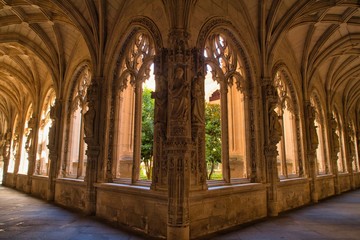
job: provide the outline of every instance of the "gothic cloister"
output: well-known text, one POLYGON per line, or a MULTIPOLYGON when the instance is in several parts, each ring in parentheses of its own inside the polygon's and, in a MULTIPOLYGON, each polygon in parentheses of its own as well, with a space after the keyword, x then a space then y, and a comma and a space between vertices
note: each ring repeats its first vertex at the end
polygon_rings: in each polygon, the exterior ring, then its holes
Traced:
POLYGON ((151 0, 0 0, 0 161, 2 184, 37 197, 135 230, 152 237, 172 239, 193 239, 268 217, 322 200, 360 187, 360 4, 354 0, 151 0))

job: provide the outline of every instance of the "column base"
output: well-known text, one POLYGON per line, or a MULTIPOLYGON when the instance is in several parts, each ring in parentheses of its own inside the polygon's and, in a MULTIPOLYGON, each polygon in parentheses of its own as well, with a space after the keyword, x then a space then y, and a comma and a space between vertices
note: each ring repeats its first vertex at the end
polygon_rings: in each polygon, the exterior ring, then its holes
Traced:
POLYGON ((185 240, 189 240, 190 238, 190 230, 189 225, 185 226, 169 226, 168 224, 167 229, 167 240, 180 240, 178 239, 185 240))
POLYGON ((311 195, 311 198, 313 203, 317 203, 318 201, 318 193, 317 192, 313 192, 311 195))
POLYGON ((273 201, 269 201, 268 204, 268 216, 273 217, 278 216, 278 211, 277 202, 273 201))

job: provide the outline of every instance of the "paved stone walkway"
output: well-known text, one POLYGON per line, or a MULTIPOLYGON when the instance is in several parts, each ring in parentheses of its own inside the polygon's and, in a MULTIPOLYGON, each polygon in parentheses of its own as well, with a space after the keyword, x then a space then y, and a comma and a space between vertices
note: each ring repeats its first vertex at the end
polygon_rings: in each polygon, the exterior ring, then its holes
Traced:
POLYGON ((136 240, 147 239, 131 233, 114 228, 104 223, 100 222, 98 218, 81 215, 62 208, 55 205, 19 192, 13 189, 0 186, 0 239, 23 240, 113 240, 136 240))
POLYGON ((230 232, 215 236, 205 238, 203 239, 222 240, 310 240, 360 240, 360 189, 339 195, 321 201, 317 204, 286 212, 281 214, 275 218, 268 218, 265 220, 230 232))
MULTIPOLYGON (((50 203, 35 198, 12 189, 0 186, 0 239, 23 239, 29 240, 33 239, 56 240, 106 240, 119 239, 134 240, 149 239, 126 231, 117 229, 103 223, 97 217, 90 217, 68 211, 50 203)), ((236 239, 239 240, 288 240, 329 240, 333 239, 340 240, 360 240, 360 190, 350 192, 322 201, 317 204, 281 214, 279 217, 267 219, 233 231, 205 237, 201 239, 224 240, 236 239)))

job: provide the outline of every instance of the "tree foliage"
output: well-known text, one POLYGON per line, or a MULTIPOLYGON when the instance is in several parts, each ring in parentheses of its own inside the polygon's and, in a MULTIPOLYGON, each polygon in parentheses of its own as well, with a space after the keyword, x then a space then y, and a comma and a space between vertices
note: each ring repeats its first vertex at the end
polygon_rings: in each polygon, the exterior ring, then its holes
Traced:
POLYGON ((141 155, 141 161, 145 164, 146 178, 151 179, 152 168, 153 158, 153 152, 154 130, 154 99, 151 98, 151 89, 145 88, 143 89, 142 110, 142 132, 141 155))
POLYGON ((221 162, 221 128, 220 115, 221 113, 219 104, 212 104, 206 103, 205 110, 205 116, 206 124, 205 128, 206 148, 206 159, 208 171, 208 179, 211 179, 216 164, 221 162))

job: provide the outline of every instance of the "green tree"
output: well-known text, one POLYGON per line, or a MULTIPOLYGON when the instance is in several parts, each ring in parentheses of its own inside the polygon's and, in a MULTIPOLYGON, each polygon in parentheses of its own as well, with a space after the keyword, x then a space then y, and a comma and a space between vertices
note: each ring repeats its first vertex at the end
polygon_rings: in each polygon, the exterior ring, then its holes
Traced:
POLYGON ((148 180, 151 179, 153 160, 153 152, 154 130, 154 99, 151 98, 151 89, 145 88, 143 89, 142 110, 142 133, 141 156, 141 160, 145 166, 146 177, 148 180))
POLYGON ((221 113, 219 104, 212 104, 206 103, 205 110, 205 116, 206 124, 205 128, 206 148, 206 159, 208 172, 207 176, 210 180, 213 174, 216 163, 221 163, 221 128, 220 115, 221 113))

